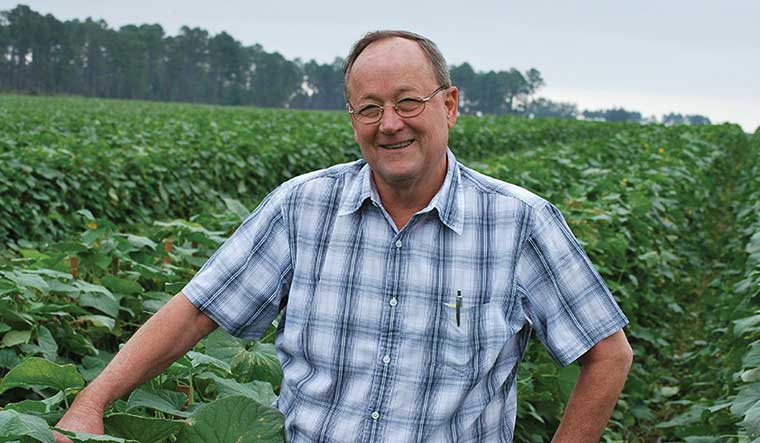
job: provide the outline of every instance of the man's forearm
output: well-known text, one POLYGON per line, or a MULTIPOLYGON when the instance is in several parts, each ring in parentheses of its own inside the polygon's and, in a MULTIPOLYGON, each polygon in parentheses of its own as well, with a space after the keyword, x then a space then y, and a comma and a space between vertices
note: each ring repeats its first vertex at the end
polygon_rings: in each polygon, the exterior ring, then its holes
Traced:
POLYGON ((615 343, 617 347, 616 351, 601 356, 586 356, 581 361, 581 372, 577 382, 566 407, 562 421, 552 441, 554 443, 593 443, 598 442, 611 415, 624 384, 632 361, 632 354, 624 335, 621 330, 618 335, 608 338, 606 344, 615 343))
POLYGON ((138 386, 159 374, 190 349, 202 338, 216 328, 216 324, 194 307, 184 295, 180 293, 174 297, 135 333, 98 377, 79 394, 74 404, 78 407, 101 412, 114 400, 125 395, 138 386))

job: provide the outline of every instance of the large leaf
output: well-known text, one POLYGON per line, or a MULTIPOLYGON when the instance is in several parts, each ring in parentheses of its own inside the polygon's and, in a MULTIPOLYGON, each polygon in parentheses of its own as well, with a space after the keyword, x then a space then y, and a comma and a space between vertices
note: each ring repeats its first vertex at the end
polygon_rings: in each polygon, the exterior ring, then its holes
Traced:
POLYGON ((13 330, 8 332, 4 335, 1 343, 3 347, 9 347, 21 344, 28 342, 31 336, 31 330, 25 330, 21 331, 13 330))
POLYGON ((192 425, 182 429, 177 439, 177 443, 197 443, 220 442, 251 443, 279 443, 284 442, 284 421, 281 413, 277 410, 242 396, 234 396, 221 399, 209 404, 201 409, 192 419, 192 425))
POLYGON ((210 356, 229 363, 235 355, 242 351, 246 351, 246 341, 235 337, 220 328, 218 328, 208 335, 203 341, 205 348, 205 353, 210 356))
POLYGON ((157 443, 176 433, 185 425, 184 421, 171 420, 159 418, 147 417, 129 414, 114 414, 104 418, 105 429, 108 434, 120 437, 139 441, 141 443, 157 443))
POLYGON ((75 388, 80 388, 84 386, 84 381, 73 364, 59 365, 37 357, 30 357, 17 366, 11 369, 0 384, 0 393, 12 388, 18 387, 27 388, 30 386, 41 386, 50 387, 62 391, 75 388))
POLYGON ((54 429, 58 432, 66 436, 74 442, 77 443, 103 442, 124 443, 140 443, 134 440, 128 440, 123 438, 106 435, 98 435, 80 432, 73 432, 55 428, 54 429))
POLYGON ((117 277, 111 275, 107 275, 100 279, 105 287, 114 292, 124 294, 139 294, 143 292, 143 288, 135 281, 117 277))
POLYGON ((234 380, 221 377, 211 374, 205 374, 199 377, 201 378, 213 380, 217 388, 218 394, 220 398, 235 396, 245 396, 264 405, 272 405, 277 398, 270 383, 262 381, 254 381, 246 383, 240 383, 234 380))
POLYGON ((129 397, 127 409, 129 411, 139 407, 143 407, 182 417, 188 417, 192 415, 190 412, 181 410, 187 399, 185 395, 179 392, 164 390, 151 391, 146 389, 141 388, 134 391, 129 397))
POLYGON ((251 351, 241 351, 232 358, 231 365, 234 373, 244 381, 259 380, 269 382, 277 393, 281 384, 283 375, 282 368, 276 353, 275 346, 271 344, 265 344, 254 342, 251 351))
POLYGON ((24 437, 26 441, 32 440, 47 443, 54 443, 54 437, 47 424, 44 420, 38 417, 21 413, 13 410, 0 411, 0 442, 10 442, 20 440, 20 437, 24 437))

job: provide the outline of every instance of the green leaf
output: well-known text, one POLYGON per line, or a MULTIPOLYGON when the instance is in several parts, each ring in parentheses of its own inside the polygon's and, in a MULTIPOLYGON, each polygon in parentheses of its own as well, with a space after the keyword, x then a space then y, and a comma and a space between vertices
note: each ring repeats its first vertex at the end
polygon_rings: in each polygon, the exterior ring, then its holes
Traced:
POLYGON ((107 294, 101 293, 90 293, 82 294, 79 298, 79 305, 94 308, 110 317, 115 318, 119 317, 119 299, 109 292, 107 294))
POLYGON ((127 234, 126 237, 129 243, 134 246, 141 249, 146 247, 155 251, 157 244, 150 239, 146 237, 131 234, 127 234))
POLYGON ((7 349, 0 349, 0 368, 10 369, 19 364, 20 362, 18 356, 14 350, 5 348, 7 349))
POLYGON ((86 321, 91 323, 95 326, 105 328, 112 331, 115 326, 115 320, 109 317, 104 316, 100 315, 87 315, 85 316, 78 317, 78 320, 82 321, 86 321))
POLYGON ((19 287, 36 289, 45 294, 49 292, 49 285, 39 276, 34 274, 21 271, 15 271, 11 272, 0 272, 5 278, 14 282, 19 287))
POLYGON ((246 383, 240 383, 234 380, 221 377, 208 373, 198 377, 211 380, 215 383, 220 398, 235 396, 245 396, 265 405, 270 405, 274 403, 277 398, 270 383, 259 381, 254 381, 246 383))
POLYGON ((198 352, 193 351, 189 351, 186 355, 190 360, 193 368, 204 367, 202 366, 217 368, 221 370, 226 373, 230 373, 231 368, 229 364, 225 362, 205 354, 198 352))
POLYGON ((0 411, 0 442, 11 442, 20 440, 19 437, 25 437, 25 441, 29 441, 29 439, 40 442, 49 443, 54 443, 54 437, 47 424, 44 420, 38 417, 11 410, 0 411))
POLYGON ((730 410, 732 414, 739 416, 743 416, 754 404, 760 400, 760 383, 751 383, 753 384, 746 385, 742 387, 736 397, 732 402, 730 410))
POLYGON ((104 420, 105 429, 108 434, 128 439, 136 440, 142 443, 157 443, 176 433, 185 425, 185 421, 181 421, 119 413, 107 416, 104 420))
POLYGON ((6 333, 3 337, 2 344, 3 347, 10 347, 24 343, 28 343, 31 336, 31 330, 19 331, 14 330, 6 333))
POLYGON ((58 350, 58 346, 54 338, 48 328, 44 326, 39 326, 37 330, 37 339, 38 345, 46 359, 50 360, 54 360, 56 358, 58 350))
POLYGON ((125 443, 140 443, 140 442, 107 435, 98 435, 80 432, 73 432, 57 428, 53 428, 58 432, 66 436, 74 442, 77 443, 102 442, 125 443))
POLYGON ((239 443, 284 443, 284 420, 282 414, 277 410, 242 396, 234 396, 221 399, 213 402, 200 409, 192 419, 192 425, 182 429, 177 439, 177 443, 234 442, 239 443))
POLYGON ((187 399, 185 395, 179 392, 164 390, 160 390, 152 391, 141 388, 134 391, 130 396, 127 402, 127 412, 139 407, 143 407, 151 409, 181 417, 188 417, 192 415, 190 412, 181 410, 187 399))
POLYGON ((11 369, 0 384, 0 393, 12 388, 18 387, 27 388, 30 386, 44 386, 53 388, 64 392, 69 389, 84 387, 84 381, 73 364, 59 365, 37 357, 29 357, 17 366, 11 369))
POLYGON ((232 371, 243 381, 259 380, 269 382, 277 392, 282 381, 283 374, 281 365, 277 356, 275 346, 271 344, 265 344, 254 342, 251 351, 243 351, 236 354, 231 361, 232 371))
POLYGON ((223 198, 225 204, 228 210, 229 210, 235 214, 239 217, 241 221, 246 219, 250 215, 250 211, 241 203, 237 200, 229 198, 223 198))
POLYGON ((205 353, 208 355, 223 361, 230 362, 235 355, 242 351, 246 351, 246 341, 233 336, 220 328, 219 327, 203 340, 205 347, 205 353))
POLYGON ((139 294, 143 292, 143 288, 138 283, 134 281, 113 276, 107 275, 101 279, 101 281, 105 287, 114 292, 131 295, 132 294, 139 294))

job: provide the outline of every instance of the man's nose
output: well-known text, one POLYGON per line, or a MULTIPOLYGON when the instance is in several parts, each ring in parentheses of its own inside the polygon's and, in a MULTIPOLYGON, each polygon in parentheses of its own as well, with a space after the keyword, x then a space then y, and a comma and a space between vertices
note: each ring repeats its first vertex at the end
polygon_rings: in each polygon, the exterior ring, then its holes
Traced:
POLYGON ((392 134, 402 129, 404 124, 403 118, 398 115, 395 110, 392 106, 385 106, 380 122, 379 131, 384 134, 392 134))

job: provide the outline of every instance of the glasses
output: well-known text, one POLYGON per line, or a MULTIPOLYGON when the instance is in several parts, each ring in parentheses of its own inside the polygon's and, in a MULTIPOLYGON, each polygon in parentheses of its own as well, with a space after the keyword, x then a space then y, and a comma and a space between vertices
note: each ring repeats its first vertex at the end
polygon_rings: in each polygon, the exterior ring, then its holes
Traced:
MULTIPOLYGON (((441 86, 426 97, 405 97, 396 102, 393 106, 394 111, 402 118, 411 118, 420 114, 424 111, 426 103, 434 96, 438 93, 448 88, 447 86, 441 86)), ((373 124, 379 122, 382 118, 385 107, 378 104, 371 103, 355 109, 348 103, 348 112, 358 121, 364 124, 373 124)))

